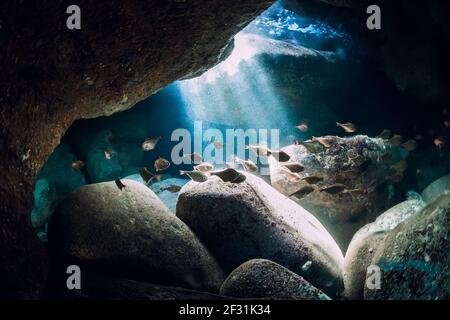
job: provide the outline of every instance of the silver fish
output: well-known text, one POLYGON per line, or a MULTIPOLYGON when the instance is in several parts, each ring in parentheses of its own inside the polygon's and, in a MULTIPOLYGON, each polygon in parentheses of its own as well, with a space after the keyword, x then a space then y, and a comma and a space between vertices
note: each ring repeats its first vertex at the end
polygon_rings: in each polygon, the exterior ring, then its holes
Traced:
POLYGON ((270 156, 272 153, 272 151, 266 147, 261 145, 247 145, 246 148, 254 152, 256 155, 261 156, 270 156))
POLYGON ((314 192, 315 189, 311 186, 307 185, 300 188, 300 189, 293 193, 288 196, 290 197, 294 197, 298 199, 301 199, 311 193, 314 192))
POLYGON ((160 141, 162 137, 160 136, 156 138, 149 138, 145 139, 143 143, 142 144, 142 150, 145 151, 150 151, 154 149, 159 141, 160 141))
POLYGON ((202 162, 202 163, 196 166, 194 166, 194 170, 199 171, 205 173, 213 170, 214 168, 215 167, 211 164, 206 162, 202 162))
POLYGON ((190 171, 186 171, 180 170, 180 175, 186 175, 192 180, 196 182, 204 182, 208 180, 208 176, 204 173, 196 170, 190 171))
POLYGON ((218 176, 220 178, 225 182, 240 183, 246 180, 246 176, 236 170, 231 168, 228 168, 223 170, 211 172, 209 173, 212 175, 218 176))
POLYGON ((294 173, 296 173, 303 172, 305 169, 303 165, 297 162, 291 162, 287 163, 284 163, 283 166, 284 167, 288 169, 290 171, 294 173))

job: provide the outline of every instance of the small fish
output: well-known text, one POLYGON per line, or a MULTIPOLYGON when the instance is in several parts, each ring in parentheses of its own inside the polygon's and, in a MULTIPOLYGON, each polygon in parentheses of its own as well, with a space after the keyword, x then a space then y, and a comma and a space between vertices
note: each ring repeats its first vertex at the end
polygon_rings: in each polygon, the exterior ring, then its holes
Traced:
POLYGON ((142 167, 139 171, 140 175, 146 184, 147 183, 148 183, 154 179, 158 181, 162 180, 161 179, 161 175, 156 175, 150 172, 146 167, 142 167))
POLYGON ((110 160, 112 157, 112 152, 108 150, 104 150, 104 157, 106 160, 110 160))
POLYGON ((192 180, 196 182, 204 182, 208 180, 208 176, 204 173, 196 170, 190 171, 186 171, 180 170, 180 175, 186 175, 192 180))
POLYGON ((302 267, 302 271, 307 272, 311 267, 313 263, 313 262, 309 260, 309 261, 306 262, 302 267))
POLYGON ((364 195, 368 193, 368 189, 361 187, 362 188, 351 189, 347 189, 342 192, 344 193, 355 194, 364 195))
POLYGON ((223 149, 224 145, 220 142, 216 140, 212 139, 211 139, 210 143, 213 144, 216 149, 223 149))
POLYGON ((309 130, 309 126, 305 123, 303 123, 297 126, 295 127, 302 132, 307 132, 309 130))
POLYGON ((397 183, 402 181, 403 177, 404 177, 402 173, 396 173, 392 175, 387 178, 394 183, 397 183))
POLYGON ((236 170, 231 168, 228 168, 223 170, 211 172, 210 174, 213 175, 217 176, 223 180, 225 182, 240 183, 246 180, 246 176, 236 170))
POLYGON ((314 192, 315 189, 311 186, 307 185, 308 186, 304 186, 295 192, 289 195, 289 197, 294 197, 298 199, 301 199, 311 193, 314 192))
POLYGON ((307 150, 309 152, 314 154, 323 152, 324 150, 325 152, 325 147, 320 143, 318 141, 308 140, 306 141, 299 141, 299 144, 303 145, 307 150))
POLYGON ((280 150, 281 151, 272 151, 272 153, 271 155, 279 162, 286 162, 290 160, 290 156, 285 152, 280 150))
POLYGON ((322 192, 325 192, 330 194, 332 195, 336 195, 342 193, 346 188, 346 186, 342 184, 332 184, 334 185, 327 186, 320 189, 318 189, 322 192))
POLYGON ((403 140, 403 137, 397 134, 395 134, 395 135, 391 137, 388 141, 388 143, 394 146, 400 146, 403 140))
POLYGON ((117 178, 115 181, 116 186, 120 189, 118 190, 122 190, 127 186, 123 184, 120 178, 117 178))
POLYGON ((391 138, 392 134, 391 130, 387 129, 385 129, 376 137, 383 139, 383 140, 387 140, 391 138))
POLYGON ((250 160, 245 160, 238 158, 240 157, 235 157, 236 162, 241 163, 245 170, 245 171, 250 172, 256 172, 258 169, 257 165, 252 161, 250 160))
POLYGON ((194 152, 194 153, 186 155, 183 156, 183 160, 186 160, 187 162, 196 163, 201 163, 202 161, 202 156, 198 153, 194 152))
POLYGON ((288 169, 284 167, 282 167, 281 170, 286 177, 287 177, 289 181, 294 182, 302 181, 301 180, 300 174, 292 172, 288 169))
POLYGON ((405 172, 408 167, 408 165, 406 161, 404 160, 402 160, 397 163, 391 166, 391 169, 395 170, 397 173, 401 173, 405 172))
POLYGON ((205 173, 206 173, 213 170, 214 168, 215 167, 211 164, 206 162, 202 162, 202 163, 196 166, 194 166, 194 170, 199 171, 205 173))
POLYGON ((389 161, 390 159, 391 161, 392 155, 392 154, 388 152, 386 153, 384 153, 381 157, 382 162, 385 163, 389 161))
POLYGON ((181 190, 181 186, 175 185, 171 185, 168 187, 163 188, 160 190, 164 191, 168 191, 172 193, 175 193, 180 191, 181 190))
POLYGON ((411 139, 401 145, 404 149, 410 152, 414 151, 417 147, 417 142, 415 140, 411 139))
POLYGON ((336 125, 342 128, 345 132, 349 133, 353 133, 357 131, 357 127, 352 123, 342 123, 336 122, 336 125))
POLYGON ((143 143, 142 144, 142 150, 145 151, 149 151, 154 150, 157 144, 162 138, 160 135, 159 137, 155 138, 149 138, 145 139, 143 143))
POLYGON ((328 137, 313 137, 312 140, 315 141, 319 142, 320 144, 326 148, 329 148, 335 143, 335 139, 328 137))
POLYGON ((444 141, 443 137, 437 137, 439 138, 435 138, 433 142, 436 147, 440 150, 445 146, 445 139, 444 141))
POLYGON ((272 153, 272 151, 266 147, 261 145, 247 145, 246 148, 254 152, 256 155, 261 156, 270 156, 272 153))
POLYGON ((297 162, 288 162, 290 163, 285 163, 282 165, 283 167, 288 169, 290 172, 295 173, 303 172, 305 169, 305 167, 301 164, 297 162))
POLYGON ((340 172, 338 175, 345 180, 354 180, 358 178, 361 174, 357 171, 353 170, 348 170, 346 171, 340 172))
POLYGON ((77 160, 73 162, 72 163, 71 165, 72 169, 77 170, 81 170, 85 165, 85 163, 81 160, 77 160))
POLYGON ((324 178, 320 176, 318 176, 312 175, 314 176, 310 176, 302 178, 301 180, 307 182, 309 184, 316 184, 324 180, 324 178))
POLYGON ((165 170, 170 167, 170 162, 167 160, 161 157, 160 157, 154 162, 154 166, 157 172, 165 170))
POLYGON ((450 128, 450 121, 446 120, 444 121, 444 125, 446 128, 450 128))

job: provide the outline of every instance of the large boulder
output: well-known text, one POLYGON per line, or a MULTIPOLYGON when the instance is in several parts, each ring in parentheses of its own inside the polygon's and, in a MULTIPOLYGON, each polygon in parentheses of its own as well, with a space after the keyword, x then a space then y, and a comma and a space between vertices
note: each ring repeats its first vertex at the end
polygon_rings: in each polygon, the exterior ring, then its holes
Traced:
POLYGON ((445 192, 446 191, 450 190, 450 175, 446 175, 438 179, 432 183, 427 187, 425 189, 422 193, 422 196, 425 202, 430 203, 437 198, 441 194, 445 192))
POLYGON ((450 299, 450 240, 449 236, 450 222, 450 192, 445 192, 422 210, 398 225, 386 238, 375 253, 372 263, 380 268, 380 285, 378 290, 369 290, 366 286, 364 294, 366 299, 414 299, 437 300, 450 299))
POLYGON ((359 299, 363 299, 364 295, 364 289, 367 269, 371 264, 374 255, 377 249, 389 233, 392 230, 399 224, 416 213, 425 206, 425 202, 418 200, 408 200, 397 205, 387 211, 378 217, 374 222, 367 225, 360 229, 354 236, 345 255, 344 264, 344 275, 345 297, 352 300, 359 299))
MULTIPOLYGON (((306 169, 298 175, 302 178, 309 176, 320 176, 324 179, 315 185, 315 191, 300 199, 293 199, 318 218, 333 236, 343 251, 345 251, 354 233, 363 226, 374 219, 389 207, 390 202, 386 188, 385 178, 391 174, 389 166, 403 155, 382 140, 365 136, 356 136, 343 138, 331 136, 327 138, 334 142, 332 146, 316 153, 309 152, 303 145, 291 145, 281 149, 291 155, 291 161, 300 162, 306 169), (332 185, 337 183, 343 184, 350 190, 366 189, 368 192, 350 192, 333 195, 318 190, 322 187, 332 185), (391 162, 385 162, 382 156, 388 153, 392 154, 391 162)), ((284 171, 283 164, 270 157, 269 161, 272 186, 285 195, 290 195, 302 187, 309 184, 305 181, 294 182, 289 180, 284 171)))
POLYGON ((95 267, 135 279, 202 290, 217 291, 224 278, 222 271, 203 245, 187 226, 170 212, 151 190, 138 182, 124 179, 125 188, 121 191, 113 182, 85 185, 72 192, 59 204, 51 218, 48 230, 50 250, 62 259, 95 267))
POLYGON ((275 262, 302 276, 313 285, 332 296, 336 296, 343 289, 342 270, 343 256, 338 246, 327 231, 314 216, 293 201, 281 194, 261 179, 251 174, 246 174, 247 179, 241 183, 224 182, 217 177, 211 177, 205 183, 190 182, 180 191, 176 215, 194 231, 216 257, 224 268, 230 272, 244 262, 254 258, 264 258, 275 262), (301 267, 307 263, 311 266, 306 272, 301 267))
POLYGON ((263 259, 254 259, 244 263, 234 270, 227 278, 222 285, 220 291, 221 295, 230 296, 240 298, 256 298, 279 299, 314 300, 327 300, 330 298, 313 286, 302 277, 296 274, 282 266, 271 261, 263 259))

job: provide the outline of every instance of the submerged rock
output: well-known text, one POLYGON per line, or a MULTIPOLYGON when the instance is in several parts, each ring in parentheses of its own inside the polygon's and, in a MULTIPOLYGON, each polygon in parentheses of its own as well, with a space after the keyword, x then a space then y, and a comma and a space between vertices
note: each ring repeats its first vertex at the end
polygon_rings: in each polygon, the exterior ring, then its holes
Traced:
POLYGON ((313 286, 302 277, 280 265, 268 260, 260 259, 254 259, 244 263, 234 270, 227 278, 222 285, 220 291, 222 295, 240 298, 257 298, 280 299, 315 300, 327 300, 330 298, 313 286))
POLYGON ((226 270, 231 271, 244 262, 256 258, 270 259, 302 276, 313 285, 332 296, 336 296, 343 289, 342 270, 343 256, 338 246, 327 231, 314 216, 291 200, 282 195, 261 179, 251 174, 246 174, 247 179, 240 184, 224 182, 216 176, 203 183, 190 182, 181 189, 177 206, 177 216, 193 230, 211 251, 226 270), (302 266, 309 261, 313 262, 308 271, 302 270, 302 266))
POLYGON ((369 290, 366 286, 364 294, 366 299, 416 299, 437 300, 448 299, 450 295, 450 240, 449 236, 450 222, 450 192, 445 192, 422 210, 398 225, 386 238, 375 253, 372 263, 380 268, 381 274, 380 288, 376 290, 369 290))
POLYGON ((432 183, 422 192, 422 196, 425 202, 430 203, 440 195, 446 191, 450 190, 450 175, 446 175, 438 179, 432 183))
POLYGON ((213 291, 217 291, 224 278, 222 271, 203 245, 187 226, 170 212, 151 190, 138 182, 124 179, 125 188, 121 192, 114 182, 108 182, 83 186, 71 193, 58 205, 49 223, 49 246, 53 253, 67 260, 94 266, 106 271, 110 271, 125 277, 157 283, 213 291))
POLYGON ((392 230, 399 224, 415 214, 426 205, 423 201, 415 200, 408 200, 397 205, 387 211, 378 217, 375 222, 369 224, 360 229, 354 236, 345 255, 344 264, 344 275, 345 297, 353 300, 358 299, 363 299, 364 295, 364 289, 367 269, 371 264, 373 256, 380 245, 389 233, 392 230))
MULTIPOLYGON (((344 251, 347 247, 353 234, 369 221, 373 221, 379 214, 386 210, 390 203, 386 189, 386 178, 390 172, 389 163, 383 162, 383 155, 389 152, 394 152, 391 147, 386 145, 382 139, 359 136, 344 138, 330 136, 326 138, 332 144, 328 149, 319 144, 319 152, 313 153, 309 151, 302 145, 292 145, 282 149, 291 156, 291 161, 300 162, 306 169, 298 175, 302 178, 313 176, 318 176, 324 179, 313 186, 316 190, 300 199, 292 198, 321 221, 333 236, 344 251), (318 189, 336 184, 344 185, 347 191, 337 194, 331 194, 318 189)), ((307 181, 290 181, 285 173, 281 163, 270 157, 269 161, 271 176, 271 183, 274 188, 286 195, 290 195, 302 187, 309 185, 307 181)))
POLYGON ((184 288, 167 286, 138 281, 117 277, 103 273, 96 272, 91 270, 82 269, 82 285, 80 290, 68 290, 66 285, 67 275, 64 268, 52 274, 43 298, 45 300, 136 300, 140 301, 145 300, 208 300, 233 299, 206 292, 202 292, 184 288))

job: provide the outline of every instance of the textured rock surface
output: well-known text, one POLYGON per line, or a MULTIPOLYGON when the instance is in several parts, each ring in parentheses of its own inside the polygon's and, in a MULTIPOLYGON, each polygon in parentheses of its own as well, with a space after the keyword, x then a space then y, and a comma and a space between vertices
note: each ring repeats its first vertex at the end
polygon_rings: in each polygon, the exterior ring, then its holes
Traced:
POLYGON ((217 291, 224 277, 220 268, 190 229, 170 212, 151 190, 139 183, 131 180, 122 180, 126 187, 121 192, 113 182, 109 182, 82 186, 63 199, 55 210, 51 218, 48 230, 49 246, 51 251, 64 259, 98 267, 130 278, 164 284, 211 291, 217 291))
POLYGON ((365 287, 365 299, 411 299, 444 300, 450 298, 450 241, 449 237, 450 221, 450 192, 446 192, 436 199, 426 207, 396 227, 386 238, 375 254, 371 264, 381 267, 381 288, 377 290, 369 290, 365 287))
MULTIPOLYGON (((349 138, 335 138, 336 142, 333 146, 319 153, 309 153, 303 145, 292 145, 282 149, 291 156, 291 160, 301 163, 306 169, 300 173, 301 178, 316 175, 324 178, 324 180, 315 185, 315 191, 299 200, 293 197, 295 201, 318 218, 325 226, 337 241, 344 252, 353 235, 357 230, 383 212, 389 204, 388 194, 383 183, 388 172, 387 167, 381 160, 382 155, 387 152, 388 148, 381 139, 369 138, 365 136, 357 136, 349 138), (333 195, 317 190, 321 187, 332 185, 336 183, 344 184, 348 190, 367 188, 368 193, 344 193, 333 195)), ((272 186, 285 195, 289 195, 309 184, 305 181, 291 182, 283 172, 282 163, 277 162, 273 157, 269 159, 272 186)))
POLYGON ((440 195, 446 191, 450 190, 450 175, 449 175, 442 177, 432 183, 422 192, 422 196, 425 202, 430 203, 440 195))
POLYGON ((82 8, 82 30, 70 32, 66 27, 68 1, 60 0, 43 3, 35 0, 23 2, 8 0, 0 3, 2 45, 0 68, 2 72, 0 79, 0 170, 7 179, 0 185, 0 215, 1 219, 0 246, 0 296, 16 298, 37 298, 42 289, 48 269, 47 253, 35 234, 29 218, 33 202, 33 187, 36 174, 59 141, 61 136, 73 121, 79 118, 93 117, 125 109, 177 79, 206 70, 221 59, 232 36, 273 2, 268 0, 230 1, 136 1, 80 1, 76 3, 82 8))
POLYGON ((49 300, 207 300, 234 299, 230 297, 225 297, 214 294, 177 287, 164 286, 117 277, 107 274, 94 271, 87 268, 82 267, 82 281, 80 290, 68 290, 66 285, 67 277, 66 269, 68 264, 61 264, 55 269, 54 267, 42 299, 49 300))
POLYGON ((416 213, 426 205, 423 201, 415 200, 408 200, 397 205, 387 211, 378 217, 375 222, 369 224, 360 229, 354 236, 345 255, 344 264, 344 275, 345 297, 352 300, 359 299, 363 299, 364 295, 364 289, 367 269, 371 264, 374 255, 376 251, 390 232, 399 224, 416 213))
POLYGON ((308 282, 303 278, 282 266, 271 261, 262 259, 254 259, 244 263, 234 270, 227 278, 222 285, 220 291, 222 295, 240 298, 255 298, 278 299, 315 300, 329 300, 327 296, 308 282))
POLYGON ((227 271, 231 271, 244 262, 254 258, 268 259, 288 268, 298 274, 329 295, 334 296, 343 289, 342 270, 343 256, 335 241, 317 219, 304 209, 278 192, 260 178, 246 173, 247 178, 245 182, 239 184, 227 183, 213 176, 205 183, 190 182, 180 191, 176 214, 194 231, 227 271), (308 260, 313 263, 307 273, 301 269, 308 260))

